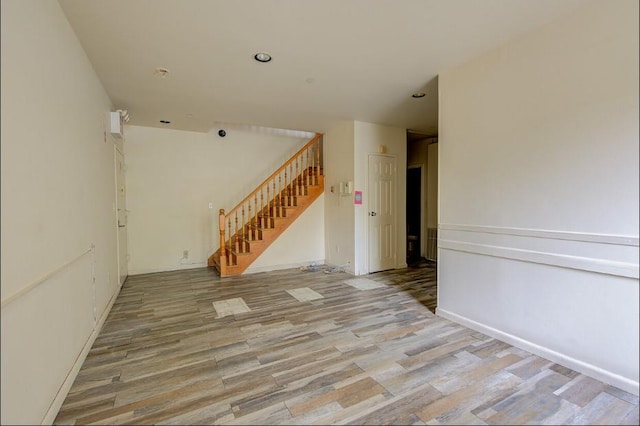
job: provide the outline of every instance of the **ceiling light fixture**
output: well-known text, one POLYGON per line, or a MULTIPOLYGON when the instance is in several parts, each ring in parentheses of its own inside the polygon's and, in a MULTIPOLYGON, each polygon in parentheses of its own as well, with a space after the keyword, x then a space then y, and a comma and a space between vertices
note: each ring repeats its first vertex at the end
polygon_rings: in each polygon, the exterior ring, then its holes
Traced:
POLYGON ((426 94, 422 92, 417 92, 411 95, 413 96, 411 97, 416 98, 421 98, 425 97, 426 94))
POLYGON ((272 59, 271 55, 270 55, 267 53, 261 52, 254 55, 254 59, 259 62, 266 63, 271 61, 272 59))
POLYGON ((171 122, 167 120, 160 120, 160 123, 165 124, 170 124, 171 122))

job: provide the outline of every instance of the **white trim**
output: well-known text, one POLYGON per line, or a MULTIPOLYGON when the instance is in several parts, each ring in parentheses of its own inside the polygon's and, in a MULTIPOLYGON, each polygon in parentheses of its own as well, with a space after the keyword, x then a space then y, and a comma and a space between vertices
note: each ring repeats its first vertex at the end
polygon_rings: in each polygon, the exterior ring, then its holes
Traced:
POLYGON ((451 240, 439 239, 437 248, 509 259, 587 271, 605 274, 638 279, 640 275, 639 265, 637 264, 592 258, 514 248, 464 242, 451 240))
MULTIPOLYGON (((312 264, 325 264, 325 259, 321 259, 317 260, 312 260, 288 264, 272 265, 249 268, 242 274, 251 274, 261 272, 266 272, 284 269, 296 268, 303 266, 308 266, 312 264)), ((205 268, 209 265, 205 262, 198 262, 191 264, 183 265, 159 269, 148 269, 129 271, 129 276, 141 275, 146 274, 165 272, 169 272, 181 270, 205 268)))
POLYGON ((621 235, 574 232, 547 230, 520 228, 456 224, 445 224, 439 224, 439 229, 445 230, 499 234, 520 236, 551 239, 576 241, 597 243, 621 245, 633 246, 638 247, 640 244, 640 237, 629 235, 621 235))
POLYGON ((92 346, 100 332, 110 312, 112 307, 120 292, 121 286, 118 286, 115 291, 100 318, 75 361, 73 365, 59 389, 49 407, 41 423, 43 425, 51 425, 54 421, 86 358, 92 346))
POLYGON ((308 261, 293 263, 290 264, 272 265, 251 268, 249 268, 242 274, 250 274, 264 272, 268 272, 278 270, 296 268, 313 265, 325 265, 325 260, 321 258, 320 260, 308 261))
POLYGON ((436 315, 460 324, 517 347, 584 374, 617 387, 638 396, 639 392, 639 382, 619 375, 553 350, 489 326, 441 308, 436 308, 436 315))
POLYGON ((55 275, 80 259, 85 255, 89 253, 93 253, 95 249, 95 245, 92 244, 89 249, 84 251, 72 259, 66 262, 37 279, 33 281, 16 292, 5 298, 1 300, 0 307, 4 307, 10 303, 26 294, 55 275))
POLYGON ((131 270, 128 271, 128 276, 140 275, 153 273, 166 272, 176 271, 181 270, 203 268, 208 266, 207 260, 203 262, 197 262, 166 267, 149 269, 131 270))

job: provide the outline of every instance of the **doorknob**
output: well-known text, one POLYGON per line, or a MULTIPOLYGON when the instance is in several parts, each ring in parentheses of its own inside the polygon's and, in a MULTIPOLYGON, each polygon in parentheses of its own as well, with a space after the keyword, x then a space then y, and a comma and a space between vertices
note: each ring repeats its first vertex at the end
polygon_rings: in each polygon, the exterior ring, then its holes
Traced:
POLYGON ((376 212, 370 212, 370 216, 376 216, 377 215, 376 212))

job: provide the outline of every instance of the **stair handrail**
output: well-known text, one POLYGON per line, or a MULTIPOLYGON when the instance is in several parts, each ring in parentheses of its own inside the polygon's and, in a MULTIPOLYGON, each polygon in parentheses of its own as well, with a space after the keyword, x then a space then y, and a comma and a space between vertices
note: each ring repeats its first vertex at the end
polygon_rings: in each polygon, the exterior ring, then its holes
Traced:
POLYGON ((261 182, 253 191, 225 215, 225 219, 231 218, 233 214, 259 192, 263 189, 266 184, 281 173, 288 165, 292 164, 295 159, 315 143, 322 137, 322 133, 316 133, 314 137, 301 148, 294 154, 284 163, 275 171, 268 177, 261 182))

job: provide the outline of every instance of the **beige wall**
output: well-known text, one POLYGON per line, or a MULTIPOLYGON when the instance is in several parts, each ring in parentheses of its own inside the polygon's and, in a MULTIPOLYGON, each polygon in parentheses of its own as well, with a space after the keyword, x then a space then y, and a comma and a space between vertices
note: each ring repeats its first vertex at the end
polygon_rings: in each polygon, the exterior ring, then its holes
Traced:
POLYGON ((103 133, 111 103, 56 1, 2 0, 1 5, 1 172, 1 245, 1 279, 2 301, 34 282, 43 281, 34 290, 2 307, 1 358, 1 423, 6 424, 51 422, 55 415, 119 287, 116 252, 114 145, 103 133))
MULTIPOLYGON (((219 248, 218 217, 219 209, 230 210, 310 139, 312 135, 301 136, 299 132, 277 131, 273 129, 250 129, 226 127, 227 136, 222 138, 217 135, 217 130, 206 134, 202 133, 135 126, 128 126, 125 145, 127 152, 127 178, 128 234, 130 261, 129 266, 130 274, 135 274, 206 266, 207 258, 219 248), (189 251, 188 259, 182 258, 185 250, 189 251)), ((323 258, 315 253, 323 247, 323 241, 315 237, 307 242, 314 250, 306 260, 315 261, 323 258)), ((291 258, 270 259, 274 266, 301 262, 300 257, 293 253, 291 258)))
POLYGON ((325 200, 325 258, 328 265, 348 265, 348 270, 353 273, 354 269, 355 249, 354 206, 352 198, 348 196, 340 196, 339 191, 339 182, 354 181, 354 122, 346 121, 338 124, 324 135, 325 200), (333 185, 334 193, 330 192, 333 185))
POLYGON ((369 154, 376 154, 380 145, 386 145, 389 154, 396 157, 398 173, 397 178, 397 235, 396 239, 397 253, 397 268, 406 265, 406 157, 406 130, 399 128, 355 121, 346 121, 340 123, 326 133, 325 139, 325 248, 326 262, 331 265, 347 265, 347 271, 357 275, 368 273, 368 235, 367 194, 366 185, 369 154), (354 191, 358 190, 363 192, 363 205, 354 205, 354 195, 339 195, 339 183, 351 180, 354 184, 354 191), (332 185, 336 190, 331 192, 332 185))
POLYGON ((638 219, 639 215, 638 2, 634 0, 593 1, 574 12, 440 76, 440 213, 438 313, 638 394, 638 313, 638 219))

